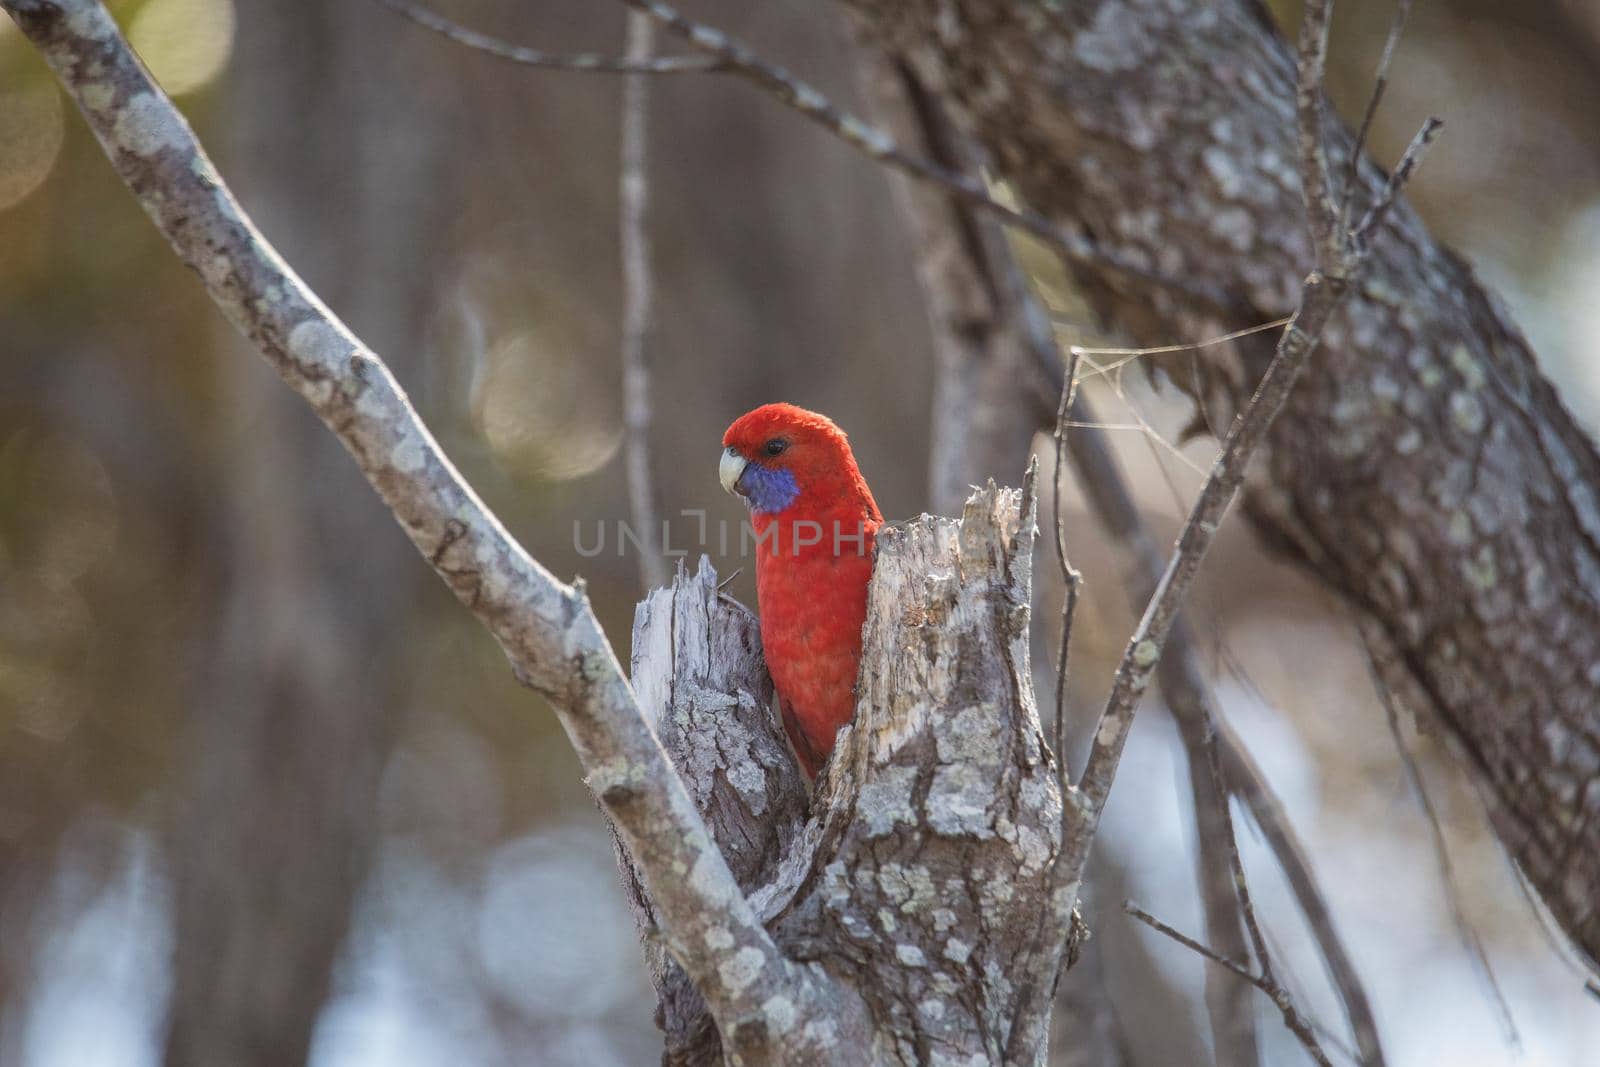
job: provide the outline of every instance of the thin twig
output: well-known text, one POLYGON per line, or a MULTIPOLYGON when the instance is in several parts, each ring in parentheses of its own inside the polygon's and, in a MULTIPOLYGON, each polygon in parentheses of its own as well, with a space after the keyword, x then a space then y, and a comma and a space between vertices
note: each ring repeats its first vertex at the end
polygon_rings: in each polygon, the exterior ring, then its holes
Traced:
POLYGON ((1440 818, 1414 755, 1405 738, 1397 698, 1386 681, 1375 650, 1368 644, 1367 662, 1373 686, 1383 706, 1387 722, 1408 786, 1417 798, 1428 826, 1439 874, 1453 925, 1477 972, 1483 981, 1500 1017, 1504 1033, 1513 1048, 1521 1050, 1521 1037, 1509 1004, 1479 933, 1467 915, 1460 891, 1460 885, 1440 818))
MULTIPOLYGON (((1386 1061, 1372 1004, 1353 962, 1337 930, 1330 908, 1313 871, 1309 855, 1270 784, 1226 722, 1217 722, 1219 754, 1227 786, 1243 802, 1281 868, 1320 951, 1330 981, 1340 997, 1355 1040, 1359 1061, 1366 1067, 1383 1067, 1386 1061)), ((1162 685, 1168 685, 1163 672, 1162 685)))
POLYGON ((1399 0, 1394 19, 1391 26, 1376 70, 1373 89, 1370 95, 1350 153, 1344 193, 1341 199, 1340 226, 1348 229, 1351 208, 1359 175, 1360 163, 1373 122, 1387 88, 1389 68, 1408 19, 1413 0, 1399 0))
POLYGON ((1223 299, 1191 280, 1164 276, 1032 211, 1009 206, 994 197, 981 179, 946 168, 902 149, 889 134, 836 107, 825 95, 778 65, 766 61, 748 47, 719 30, 694 21, 659 0, 621 0, 631 8, 646 13, 708 55, 721 61, 720 69, 743 78, 880 163, 918 179, 939 185, 958 199, 1036 237, 1078 265, 1111 269, 1128 277, 1174 291, 1220 309, 1223 299))
POLYGON ((429 9, 406 0, 376 0, 380 3, 423 27, 456 43, 497 58, 528 66, 566 71, 655 75, 659 74, 700 73, 719 70, 723 65, 713 57, 698 55, 624 58, 598 53, 554 54, 516 45, 465 27, 429 9))
POLYGON ((1129 915, 1208 960, 1226 969, 1260 989, 1280 1011, 1286 1026, 1300 1042, 1305 1050, 1320 1067, 1332 1067, 1331 1062, 1317 1040, 1314 1024, 1300 1013, 1288 992, 1267 974, 1256 975, 1241 963, 1224 957, 1207 946, 1175 929, 1129 901, 1124 901, 1124 909, 1129 915))
POLYGON ((1411 141, 1378 198, 1351 235, 1352 242, 1358 247, 1363 247, 1373 234, 1397 199, 1401 189, 1408 183, 1416 168, 1441 129, 1443 124, 1437 117, 1429 117, 1411 141))
MULTIPOLYGON (((621 363, 626 464, 632 525, 640 540, 637 554, 640 582, 645 591, 667 584, 667 566, 660 549, 664 536, 651 469, 650 428, 652 417, 649 358, 646 348, 653 310, 653 277, 647 219, 649 203, 648 167, 649 81, 644 75, 630 74, 624 78, 621 128, 619 202, 623 292, 621 363)), ((627 21, 626 59, 638 65, 648 61, 654 47, 654 23, 647 16, 630 12, 627 21)))
POLYGON ((1223 307, 1223 298, 1191 280, 1166 276, 1100 245, 1081 233, 1070 231, 1033 212, 1012 207, 995 198, 980 180, 952 171, 902 150, 886 133, 837 108, 820 92, 721 32, 689 19, 669 6, 649 0, 622 0, 635 9, 666 25, 705 53, 702 57, 663 57, 639 61, 600 54, 556 55, 518 46, 464 27, 408 0, 377 0, 416 23, 455 42, 496 57, 531 66, 577 71, 632 74, 728 72, 746 79, 879 162, 918 179, 939 185, 956 197, 1036 237, 1080 265, 1112 268, 1119 273, 1181 294, 1214 308, 1223 307))
POLYGON ((1065 745, 1066 733, 1066 693, 1072 625, 1082 585, 1082 575, 1069 561, 1061 498, 1068 435, 1069 413, 1073 407, 1077 391, 1080 354, 1070 350, 1059 401, 1053 435, 1054 449, 1053 488, 1054 545, 1057 562, 1064 582, 1064 592, 1056 670, 1055 713, 1053 746, 1058 763, 1059 784, 1065 799, 1070 783, 1065 745))
MULTIPOLYGON (((1223 840, 1227 861, 1238 903, 1257 963, 1264 979, 1275 982, 1269 949, 1256 912, 1245 873, 1229 802, 1224 799, 1223 840)), ((1207 721, 1203 744, 1204 772, 1210 775, 1219 793, 1227 796, 1220 764, 1219 751, 1212 723, 1207 721)))
POLYGON ((1324 133, 1324 93, 1326 60, 1333 5, 1332 0, 1311 0, 1303 6, 1297 67, 1296 108, 1301 184, 1317 265, 1322 271, 1338 270, 1346 265, 1346 247, 1339 225, 1339 210, 1333 198, 1324 133))

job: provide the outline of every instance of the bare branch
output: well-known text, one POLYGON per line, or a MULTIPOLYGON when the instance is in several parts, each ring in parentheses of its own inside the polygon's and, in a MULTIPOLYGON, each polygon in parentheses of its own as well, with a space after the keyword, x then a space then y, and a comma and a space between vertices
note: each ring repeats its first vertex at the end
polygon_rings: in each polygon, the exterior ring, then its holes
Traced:
POLYGON ((702 51, 721 61, 721 69, 747 80, 880 163, 918 179, 939 185, 958 199, 1038 238, 1077 264, 1109 269, 1162 288, 1177 290, 1202 301, 1218 302, 1218 298, 1189 279, 1169 278, 1107 250, 1082 233, 1070 231, 1029 210, 1011 207, 995 198, 981 180, 904 151, 889 134, 838 108, 821 92, 719 30, 691 20, 673 8, 656 0, 621 0, 630 7, 652 17, 702 51))
POLYGON ((1344 193, 1341 199, 1340 226, 1348 228, 1349 214, 1357 185, 1358 173, 1370 130, 1387 88, 1389 69, 1398 44, 1408 20, 1413 0, 1399 0, 1395 16, 1387 37, 1374 77, 1374 85, 1351 149, 1344 193))
POLYGON ((1370 676, 1383 708, 1394 745, 1408 786, 1417 798, 1429 830, 1437 867, 1452 922, 1460 939, 1496 1008, 1504 1034, 1514 1049, 1521 1049, 1521 1037, 1508 1001, 1501 987, 1483 941, 1466 913, 1459 882, 1441 821, 1415 757, 1404 735, 1399 698, 1385 679, 1392 676, 1397 665, 1379 663, 1380 654, 1389 654, 1374 639, 1365 641, 1370 676))
MULTIPOLYGON (((653 280, 647 218, 649 203, 648 169, 649 81, 639 74, 626 76, 623 91, 619 202, 623 284, 622 345, 622 380, 626 460, 631 519, 641 546, 637 554, 641 584, 646 592, 667 582, 666 562, 660 551, 663 533, 650 463, 649 431, 652 420, 650 374, 646 345, 652 318, 653 280)), ((645 15, 630 12, 627 22, 627 60, 637 63, 646 63, 654 47, 654 23, 645 15)))
POLYGON ((1300 1042, 1307 1052, 1320 1067, 1333 1067, 1317 1040, 1313 1026, 1298 1010, 1288 992, 1268 974, 1256 975, 1241 963, 1222 956, 1207 946, 1180 932, 1129 901, 1124 901, 1124 909, 1129 915, 1257 987, 1273 1002, 1282 1015, 1286 1026, 1300 1042))
MULTIPOLYGON (((1221 835, 1227 861, 1227 868, 1231 876, 1239 907, 1261 974, 1266 981, 1275 982, 1269 949, 1256 912, 1246 877, 1229 805, 1225 799, 1221 835)), ((1193 768, 1194 773, 1207 773, 1221 793, 1226 797, 1215 736, 1210 730, 1212 723, 1207 723, 1202 761, 1200 765, 1193 768)))
POLYGON ((744 897, 685 788, 648 727, 580 583, 565 586, 515 543, 445 457, 385 364, 332 315, 264 240, 223 183, 181 115, 146 73, 102 5, 94 0, 0 0, 26 36, 38 47, 85 115, 113 166, 181 258, 200 275, 215 303, 334 432, 424 557, 499 642, 519 679, 549 698, 588 774, 588 781, 649 883, 668 946, 705 996, 730 1047, 761 1063, 786 1055, 826 1056, 834 1043, 806 1027, 767 1025, 767 1006, 782 1002, 788 1020, 803 1019, 833 983, 817 969, 794 964, 779 950, 744 897))
POLYGON ((376 0, 380 3, 423 27, 456 43, 497 58, 532 67, 578 72, 650 74, 700 73, 722 69, 722 64, 714 58, 699 55, 620 58, 598 53, 554 54, 516 45, 462 26, 410 0, 376 0))
POLYGON ((1352 242, 1358 247, 1363 246, 1380 225, 1402 189, 1409 180, 1442 127, 1442 120, 1431 116, 1412 139, 1380 195, 1351 235, 1352 242))
POLYGON ((1308 0, 1303 9, 1300 32, 1296 90, 1296 110, 1302 191, 1318 267, 1324 271, 1343 269, 1345 248, 1339 227, 1339 209, 1333 198, 1324 134, 1324 94, 1326 58, 1333 5, 1331 0, 1308 0))
POLYGON ((1069 353, 1053 431, 1054 454, 1052 507, 1055 533, 1054 546, 1057 561, 1064 583, 1064 592, 1058 653, 1053 746, 1058 764, 1059 783, 1064 797, 1070 787, 1065 748, 1066 728, 1066 690, 1072 626, 1082 583, 1081 573, 1071 564, 1068 556, 1061 500, 1070 413, 1073 409, 1078 387, 1078 371, 1081 355, 1073 349, 1069 353))
MULTIPOLYGON (((1216 737, 1225 784, 1245 805, 1282 870, 1317 944, 1330 980, 1341 999, 1354 1037, 1360 1062, 1367 1067, 1382 1067, 1386 1061, 1370 999, 1336 927, 1330 908, 1311 867, 1309 857, 1274 791, 1226 722, 1218 720, 1216 737)), ((1177 650, 1175 645, 1164 657, 1162 684, 1169 696, 1165 662, 1177 650)))
MULTIPOLYGON (((1158 667, 1158 679, 1166 705, 1178 723, 1188 750, 1190 736, 1210 733, 1216 747, 1226 795, 1236 795, 1246 807, 1285 876, 1314 939, 1349 1020, 1360 1061, 1368 1067, 1382 1067, 1385 1060, 1370 1000, 1338 931, 1307 854, 1272 787, 1226 721, 1218 713, 1200 664, 1192 633, 1180 615, 1158 667)), ((1147 602, 1165 568, 1156 544, 1133 499, 1089 397, 1080 393, 1073 416, 1076 429, 1069 439, 1070 455, 1089 503, 1125 560, 1125 585, 1136 607, 1147 602)), ((1211 898, 1221 890, 1232 903, 1232 877, 1226 865, 1212 864, 1200 876, 1210 931, 1211 898), (1211 885, 1213 875, 1220 874, 1226 886, 1211 885)), ((1188 752, 1192 775, 1198 775, 1204 758, 1202 744, 1188 752)), ((1219 834, 1202 830, 1201 839, 1208 859, 1219 834)), ((1216 931, 1207 935, 1220 944, 1216 931)))

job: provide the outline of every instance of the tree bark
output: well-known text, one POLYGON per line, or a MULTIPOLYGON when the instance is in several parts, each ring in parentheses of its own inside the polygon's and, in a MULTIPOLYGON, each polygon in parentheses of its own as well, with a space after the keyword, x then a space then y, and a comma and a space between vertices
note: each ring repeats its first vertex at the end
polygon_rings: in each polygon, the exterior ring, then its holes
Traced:
MULTIPOLYGON (((1600 457, 1544 378, 1517 327, 1461 260, 1430 237, 1414 212, 1400 204, 1377 237, 1365 278, 1323 337, 1324 350, 1271 435, 1269 458, 1246 503, 1255 527, 1355 610, 1402 668, 1391 681, 1442 724, 1483 788, 1499 836, 1565 931, 1592 962, 1600 953, 1600 648, 1600 457)), ((1295 165, 1293 59, 1262 9, 1250 0, 1149 5, 1113 0, 1038 5, 1012 0, 850 0, 882 42, 923 61, 997 170, 1031 207, 1064 225, 1088 229, 1106 249, 1201 290, 1131 288, 1116 272, 1083 272, 1079 279, 1097 309, 1139 343, 1170 343, 1277 318, 1293 310, 1311 258, 1295 165)), ((1248 340, 1205 353, 1179 381, 1198 404, 1197 424, 1223 427, 1242 408, 1270 356, 1270 342, 1248 340)), ((1384 180, 1378 168, 1363 163, 1353 204, 1358 217, 1384 180)), ((1330 154, 1342 174, 1350 138, 1338 130, 1330 154)))
MULTIPOLYGON (((759 622, 754 614, 718 592, 717 573, 704 556, 692 578, 680 567, 671 587, 654 590, 636 609, 633 631, 631 675, 640 706, 674 765, 678 768, 742 891, 748 894, 776 877, 778 860, 794 846, 808 811, 807 786, 775 716, 770 713, 774 690, 761 653, 759 622)), ((720 1064, 723 1043, 701 995, 655 935, 656 919, 642 873, 631 863, 619 836, 615 838, 623 878, 643 939, 644 956, 659 999, 656 1020, 664 1035, 663 1065, 720 1064)))

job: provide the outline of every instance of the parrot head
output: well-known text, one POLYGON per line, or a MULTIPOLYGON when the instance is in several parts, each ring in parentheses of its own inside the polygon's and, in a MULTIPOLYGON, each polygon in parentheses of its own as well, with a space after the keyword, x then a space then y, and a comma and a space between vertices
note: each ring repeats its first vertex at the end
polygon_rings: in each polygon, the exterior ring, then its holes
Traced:
POLYGON ((743 497, 754 514, 772 516, 798 505, 806 512, 843 511, 881 522, 881 515, 858 468, 844 432, 828 417, 785 402, 761 406, 737 419, 724 434, 719 469, 720 482, 727 491, 743 497))

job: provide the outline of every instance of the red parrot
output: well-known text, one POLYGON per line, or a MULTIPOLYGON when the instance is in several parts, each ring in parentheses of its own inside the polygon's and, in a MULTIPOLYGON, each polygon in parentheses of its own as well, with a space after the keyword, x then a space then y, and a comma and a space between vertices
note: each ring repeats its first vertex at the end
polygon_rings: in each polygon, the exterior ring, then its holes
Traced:
POLYGON ((756 537, 756 574, 762 641, 789 738, 808 776, 816 777, 834 747, 836 731, 852 719, 875 536, 884 520, 858 468, 843 430, 825 416, 783 402, 759 407, 736 420, 724 434, 719 474, 723 488, 746 499, 756 537))

